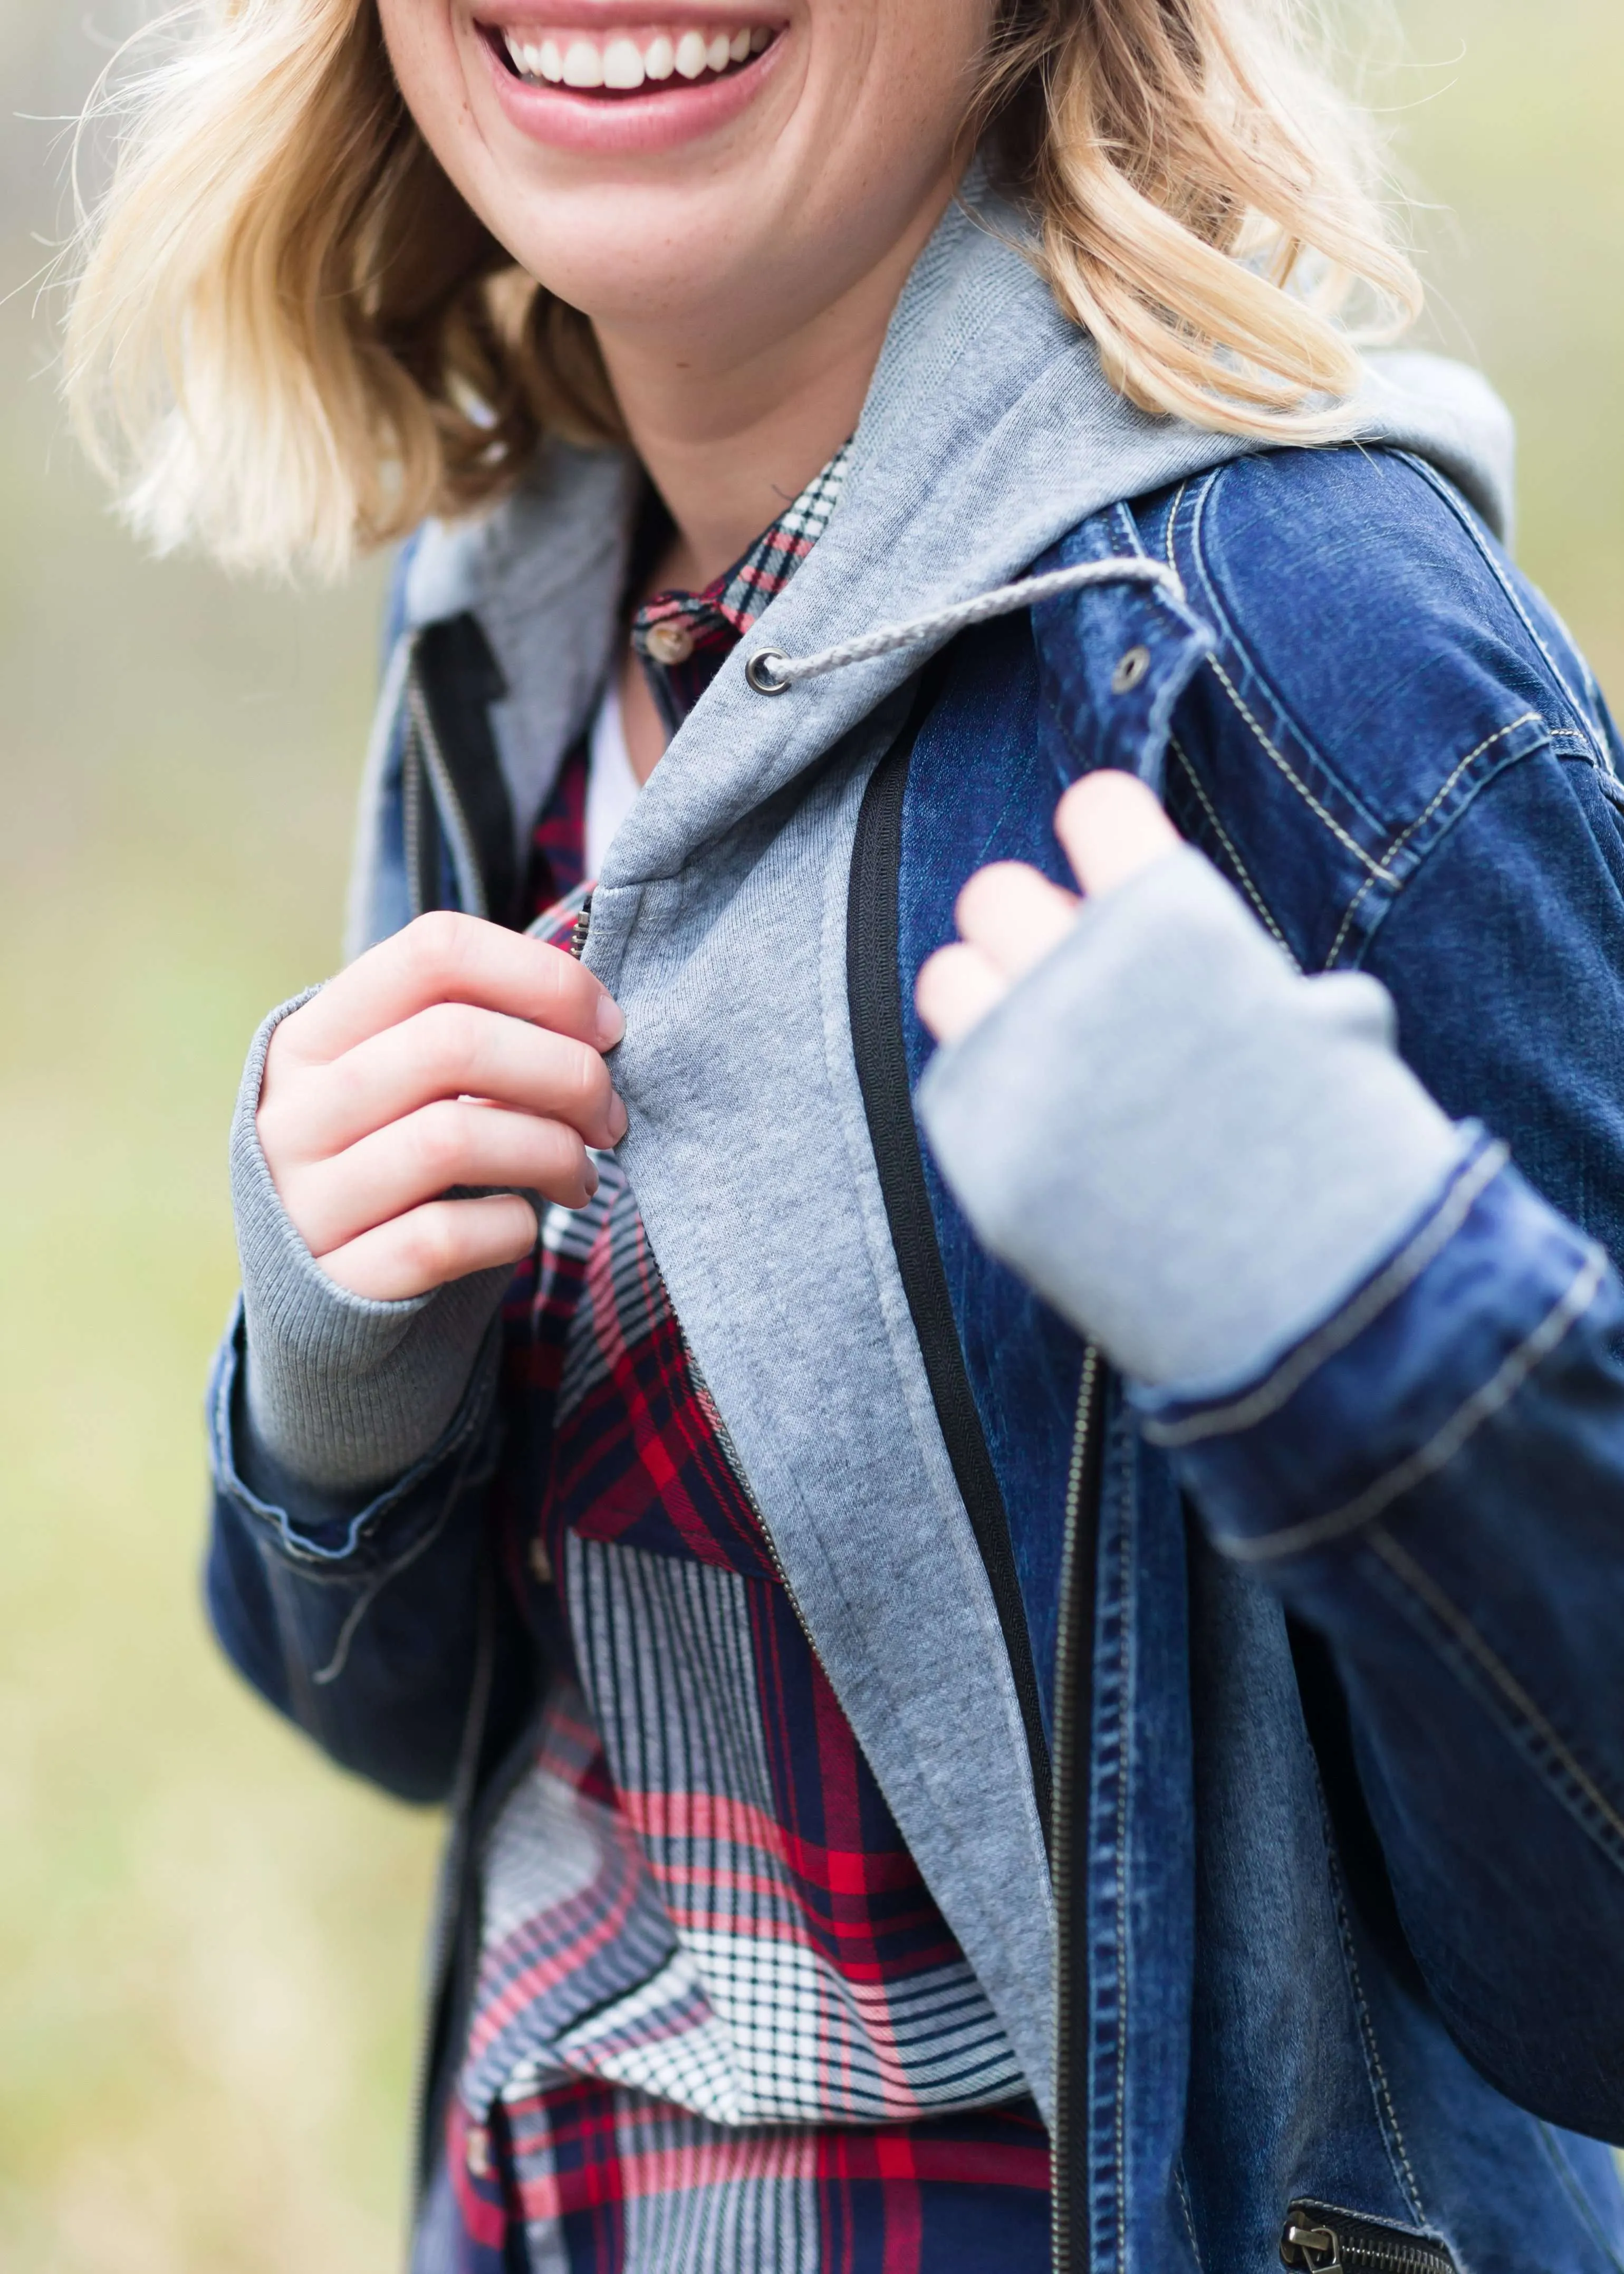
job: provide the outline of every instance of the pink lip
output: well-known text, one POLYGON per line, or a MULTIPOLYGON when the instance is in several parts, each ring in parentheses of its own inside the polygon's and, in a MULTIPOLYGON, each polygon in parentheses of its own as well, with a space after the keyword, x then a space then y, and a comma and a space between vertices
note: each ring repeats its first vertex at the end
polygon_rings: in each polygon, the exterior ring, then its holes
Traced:
MULTIPOLYGON (((765 86, 786 43, 783 32, 757 56, 722 78, 697 83, 664 81, 656 92, 605 97, 523 80, 509 71, 485 29, 504 23, 536 23, 554 11, 536 9, 533 0, 498 0, 489 13, 480 9, 477 34, 503 113, 520 132, 551 147, 599 154, 648 154, 668 150, 717 131, 744 110, 765 86)), ((594 21, 632 17, 628 9, 594 9, 594 21)), ((635 0, 639 23, 648 21, 650 0, 635 0)), ((580 0, 574 0, 575 25, 581 23, 580 0)))

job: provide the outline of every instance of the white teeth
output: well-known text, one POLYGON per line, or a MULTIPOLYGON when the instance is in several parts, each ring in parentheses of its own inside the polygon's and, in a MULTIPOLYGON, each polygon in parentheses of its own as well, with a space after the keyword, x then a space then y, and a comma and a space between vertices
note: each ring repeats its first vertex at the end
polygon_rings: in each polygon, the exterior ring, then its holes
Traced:
POLYGON ((663 82, 674 73, 692 82, 708 72, 718 74, 764 51, 775 36, 774 30, 759 26, 730 33, 689 29, 673 37, 665 33, 655 34, 641 52, 632 37, 617 34, 601 49, 590 37, 543 38, 538 44, 527 41, 512 30, 503 33, 504 41, 515 70, 525 77, 580 89, 608 88, 633 92, 646 81, 663 82))
POLYGON ((679 75, 691 80, 698 78, 706 68, 708 60, 707 45, 703 35, 695 30, 682 34, 677 41, 674 52, 674 67, 679 75))
POLYGON ((629 38, 623 36, 611 40, 602 57, 603 85, 616 89, 635 89, 643 85, 645 74, 644 62, 635 45, 629 38))

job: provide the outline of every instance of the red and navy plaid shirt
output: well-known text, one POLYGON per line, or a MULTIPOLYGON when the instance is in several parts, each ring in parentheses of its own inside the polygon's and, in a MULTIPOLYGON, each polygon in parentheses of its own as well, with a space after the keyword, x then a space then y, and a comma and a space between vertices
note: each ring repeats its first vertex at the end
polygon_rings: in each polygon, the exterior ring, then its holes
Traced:
MULTIPOLYGON (((480 1959, 470 2025, 451 2112, 431 2273, 437 2274, 1034 2274, 1047 2263, 1048 2143, 1001 2026, 925 1886, 796 1615, 721 1421, 682 1337, 624 1174, 605 1156, 598 1194, 583 1211, 549 1210, 536 1260, 508 1300, 506 1393, 515 1448, 504 1484, 510 1567, 555 1670, 527 1771, 506 1803, 482 1860, 480 1959)), ((699 595, 662 595, 637 612, 632 637, 673 727, 816 541, 838 500, 843 452, 729 575, 699 595)), ((535 895, 563 946, 583 895, 584 749, 569 761, 534 837, 535 895)))

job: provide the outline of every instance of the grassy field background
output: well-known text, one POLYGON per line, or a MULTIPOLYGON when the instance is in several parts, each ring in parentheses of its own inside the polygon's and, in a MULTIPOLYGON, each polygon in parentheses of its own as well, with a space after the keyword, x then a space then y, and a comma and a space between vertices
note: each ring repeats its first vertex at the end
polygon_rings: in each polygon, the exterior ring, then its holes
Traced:
MULTIPOLYGON (((144 562, 113 523, 62 433, 49 373, 50 321, 26 283, 61 216, 59 115, 82 94, 118 15, 6 0, 0 44, 6 126, 0 153, 0 2274, 381 2274, 395 2262, 418 1946, 437 1827, 329 1771, 243 1692, 212 1653, 198 1605, 203 1371, 234 1286, 222 1141, 244 1042, 262 1009, 333 962, 345 841, 372 673, 379 580, 306 598, 227 584, 199 565, 144 562)), ((1433 206, 1424 218, 1439 337, 1485 362, 1522 424, 1522 556, 1568 615, 1614 689, 1624 688, 1623 175, 1615 147, 1624 85, 1624 19, 1614 1, 1414 0, 1401 10, 1410 61, 1379 82, 1406 165, 1433 206)))

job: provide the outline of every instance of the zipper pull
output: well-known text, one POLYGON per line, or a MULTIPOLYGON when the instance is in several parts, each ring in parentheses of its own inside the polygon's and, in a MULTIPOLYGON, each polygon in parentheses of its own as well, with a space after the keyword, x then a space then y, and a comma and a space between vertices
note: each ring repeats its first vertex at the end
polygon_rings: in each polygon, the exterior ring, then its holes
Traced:
POLYGON ((1307 2270, 1307 2274, 1344 2274, 1336 2233, 1327 2227, 1301 2225, 1295 2215, 1289 2215, 1281 2240, 1280 2254, 1282 2263, 1289 2268, 1307 2270))
POLYGON ((1289 2205, 1279 2246, 1282 2263, 1307 2274, 1459 2274, 1449 2249, 1440 2240, 1309 2201, 1289 2205))

